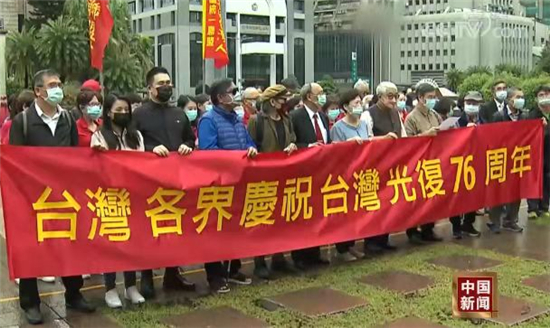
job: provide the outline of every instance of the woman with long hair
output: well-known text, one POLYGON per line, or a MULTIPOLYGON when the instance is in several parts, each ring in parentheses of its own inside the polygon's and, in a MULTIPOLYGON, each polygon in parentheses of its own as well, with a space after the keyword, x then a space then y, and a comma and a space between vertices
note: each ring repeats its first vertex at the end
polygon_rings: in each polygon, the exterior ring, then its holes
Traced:
MULTIPOLYGON (((93 134, 91 141, 91 147, 95 149, 101 150, 144 151, 144 145, 142 136, 131 124, 132 118, 131 101, 126 98, 113 94, 108 95, 104 103, 103 118, 103 126, 93 134)), ((145 302, 144 298, 139 292, 136 286, 136 271, 128 271, 124 272, 125 290, 125 298, 133 304, 140 304, 145 302)), ((105 300, 109 308, 121 308, 122 304, 116 288, 116 273, 105 273, 104 276, 106 289, 105 300)))

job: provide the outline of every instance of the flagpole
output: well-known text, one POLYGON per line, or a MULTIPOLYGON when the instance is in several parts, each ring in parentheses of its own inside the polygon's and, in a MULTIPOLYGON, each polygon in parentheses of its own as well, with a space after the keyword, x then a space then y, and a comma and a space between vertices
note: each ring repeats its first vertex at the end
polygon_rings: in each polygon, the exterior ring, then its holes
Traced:
POLYGON ((204 58, 203 57, 202 64, 203 77, 202 82, 202 93, 206 94, 206 59, 204 58))
POLYGON ((102 99, 105 99, 104 86, 104 75, 101 69, 99 72, 99 77, 101 89, 101 93, 102 99))

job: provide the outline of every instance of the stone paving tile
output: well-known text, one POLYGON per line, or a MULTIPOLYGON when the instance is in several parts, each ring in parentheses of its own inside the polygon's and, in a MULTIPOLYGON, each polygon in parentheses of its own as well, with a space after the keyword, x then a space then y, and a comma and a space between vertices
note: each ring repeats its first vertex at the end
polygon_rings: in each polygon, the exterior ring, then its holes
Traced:
POLYGON ((378 326, 378 328, 446 328, 448 327, 438 324, 422 319, 415 317, 405 317, 392 322, 382 326, 378 326))
POLYGON ((230 307, 219 307, 215 308, 195 311, 181 315, 171 316, 163 319, 162 322, 172 327, 179 328, 265 328, 270 327, 266 323, 256 318, 244 314, 237 310, 230 307))
POLYGON ((118 328, 122 327, 112 319, 98 312, 93 314, 79 314, 69 315, 65 320, 71 328, 118 328))
POLYGON ((526 301, 501 295, 498 300, 498 317, 485 319, 489 321, 504 324, 510 326, 515 325, 534 318, 549 312, 550 308, 526 301))
POLYGON ((433 278, 404 271, 385 271, 363 277, 359 279, 360 282, 396 292, 406 295, 410 295, 427 288, 433 284, 433 278))
POLYGON ((272 297, 265 298, 265 301, 293 310, 312 317, 326 315, 343 312, 357 307, 364 306, 369 303, 365 300, 357 297, 351 296, 345 293, 328 288, 308 288, 292 292, 286 293, 272 297))
POLYGON ((550 275, 546 274, 548 275, 542 275, 524 279, 522 282, 525 285, 529 286, 547 293, 550 293, 550 275))
POLYGON ((432 259, 427 262, 437 265, 448 267, 456 270, 465 271, 472 271, 485 269, 493 267, 502 263, 501 261, 491 259, 483 257, 466 255, 455 255, 451 256, 445 256, 432 259))
MULTIPOLYGON (((18 301, 12 301, 0 303, 0 327, 25 327, 29 326, 26 321, 23 311, 20 309, 18 301)), ((62 318, 61 318, 44 303, 41 306, 41 311, 43 315, 45 324, 36 327, 68 327, 62 318)))

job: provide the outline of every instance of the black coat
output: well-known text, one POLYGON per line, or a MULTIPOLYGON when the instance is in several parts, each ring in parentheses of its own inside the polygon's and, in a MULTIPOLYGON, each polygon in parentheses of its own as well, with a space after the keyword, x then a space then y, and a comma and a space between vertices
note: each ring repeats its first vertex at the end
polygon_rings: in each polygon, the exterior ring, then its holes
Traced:
MULTIPOLYGON (((480 107, 480 117, 483 122, 488 123, 492 122, 495 113, 499 112, 495 99, 491 100, 491 101, 484 104, 480 107)), ((507 111, 507 105, 505 101, 504 103, 504 107, 503 111, 507 111)))
MULTIPOLYGON (((305 148, 309 147, 309 145, 317 142, 317 138, 316 136, 315 129, 311 121, 309 114, 305 108, 303 108, 292 111, 290 115, 292 123, 296 137, 296 144, 298 148, 305 148)), ((319 116, 327 133, 327 144, 331 143, 328 117, 324 113, 318 112, 319 116)))
MULTIPOLYGON (((548 122, 547 126, 543 127, 544 131, 544 145, 543 143, 544 151, 544 158, 543 162, 544 172, 550 173, 550 122, 548 122)), ((532 119, 539 120, 545 117, 538 107, 528 113, 526 116, 527 119, 532 119)))
POLYGON ((10 145, 32 146, 51 147, 63 147, 78 146, 78 132, 76 124, 71 114, 67 111, 61 111, 54 136, 48 126, 39 116, 36 110, 35 102, 23 113, 18 114, 14 119, 10 131, 10 145), (25 137, 24 119, 23 115, 26 115, 27 132, 25 137))

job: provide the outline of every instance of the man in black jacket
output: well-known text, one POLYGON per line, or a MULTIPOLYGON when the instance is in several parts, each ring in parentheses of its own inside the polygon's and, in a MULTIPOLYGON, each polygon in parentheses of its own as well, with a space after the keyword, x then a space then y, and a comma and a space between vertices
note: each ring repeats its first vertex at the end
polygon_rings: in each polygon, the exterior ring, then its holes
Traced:
MULTIPOLYGON (((75 122, 71 115, 59 106, 63 98, 62 85, 58 74, 51 70, 44 70, 36 73, 34 77, 34 92, 37 100, 28 109, 15 117, 10 130, 10 145, 25 146, 58 147, 78 147, 78 134, 75 122)), ((24 310, 27 321, 31 324, 41 324, 43 320, 40 310, 40 300, 36 278, 20 279, 19 288, 20 306, 24 310)), ((82 276, 61 277, 66 290, 65 295, 66 306, 82 312, 89 313, 96 310, 83 297, 79 290, 83 285, 82 276)))
MULTIPOLYGON (((167 70, 162 67, 154 67, 147 74, 146 78, 149 91, 149 99, 133 112, 133 116, 136 127, 142 134, 146 151, 151 151, 161 157, 168 157, 170 152, 177 152, 181 155, 186 155, 191 153, 195 146, 195 136, 192 130, 191 125, 184 111, 169 104, 174 88, 167 70)), ((182 290, 193 291, 196 286, 180 275, 178 267, 165 268, 163 287, 169 290, 182 290)), ((145 298, 153 298, 155 294, 152 269, 142 272, 141 293, 145 298)))
MULTIPOLYGON (((522 232, 523 228, 518 225, 519 212, 521 200, 493 207, 489 212, 490 222, 487 224, 490 230, 494 233, 499 233, 501 228, 501 217, 505 214, 502 225, 502 229, 503 229, 515 232, 522 232)), ((501 122, 515 122, 522 119, 522 111, 525 105, 525 98, 524 93, 520 88, 512 87, 507 91, 507 107, 502 111, 496 112, 493 117, 492 122, 496 123, 501 122)))
MULTIPOLYGON (((296 137, 296 144, 298 148, 302 148, 315 147, 331 143, 328 118, 321 109, 326 101, 326 96, 321 86, 316 83, 310 83, 303 86, 300 93, 304 104, 304 108, 295 110, 291 114, 291 119, 296 137)), ((321 258, 320 247, 314 247, 306 249, 293 251, 292 256, 295 267, 300 270, 305 270, 309 267, 317 265, 327 265, 329 262, 321 258)))
POLYGON ((527 118, 543 120, 544 128, 544 148, 543 171, 543 194, 541 199, 536 199, 528 200, 528 219, 535 219, 539 217, 546 219, 550 218, 549 208, 550 196, 550 126, 548 123, 550 120, 550 85, 542 85, 536 91, 537 103, 537 107, 528 114, 526 114, 527 118))
POLYGON ((507 85, 505 81, 501 80, 497 80, 493 85, 492 90, 493 99, 481 106, 480 111, 480 115, 481 121, 487 123, 491 122, 496 112, 501 112, 505 110, 507 105, 506 103, 507 93, 507 85))

